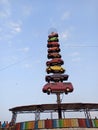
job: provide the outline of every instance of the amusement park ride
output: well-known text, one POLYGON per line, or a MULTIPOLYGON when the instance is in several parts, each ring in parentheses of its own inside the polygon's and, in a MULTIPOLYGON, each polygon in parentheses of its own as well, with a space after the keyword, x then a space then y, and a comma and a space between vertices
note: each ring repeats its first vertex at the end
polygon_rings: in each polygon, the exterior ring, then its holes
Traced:
POLYGON ((17 122, 16 121, 17 114, 24 113, 34 113, 35 115, 35 121, 41 120, 40 119, 40 113, 43 112, 50 112, 48 113, 57 112, 58 114, 58 119, 62 119, 62 112, 70 112, 83 111, 85 114, 86 119, 91 119, 90 112, 91 111, 98 111, 98 104, 84 103, 61 103, 60 95, 63 93, 67 94, 66 95, 73 92, 74 89, 72 83, 70 82, 68 82, 69 75, 67 74, 65 74, 65 69, 61 66, 65 63, 64 62, 60 53, 61 49, 60 50, 59 37, 58 33, 54 32, 52 32, 49 36, 48 34, 47 47, 47 53, 48 51, 47 58, 50 60, 46 61, 46 63, 47 68, 46 69, 47 75, 45 76, 45 80, 47 83, 43 86, 42 91, 43 93, 47 93, 48 95, 53 94, 55 94, 57 97, 57 103, 53 104, 40 104, 36 105, 20 106, 9 109, 9 111, 12 111, 12 114, 11 125, 13 125, 17 122))
POLYGON ((62 57, 60 53, 60 50, 59 37, 58 33, 54 32, 50 32, 52 33, 49 36, 48 34, 47 46, 48 50, 46 51, 48 52, 47 57, 48 59, 52 59, 46 62, 47 69, 46 67, 46 70, 47 74, 54 73, 51 75, 46 75, 45 79, 48 83, 44 85, 43 89, 42 90, 43 92, 49 94, 47 95, 52 94, 56 94, 57 96, 58 112, 58 117, 61 118, 62 118, 60 105, 61 104, 60 95, 62 93, 63 93, 67 94, 73 92, 73 86, 71 82, 67 82, 69 76, 70 75, 64 74, 65 70, 62 66, 64 63, 64 61, 60 58, 62 57), (66 82, 64 82, 65 80, 66 82))
MULTIPOLYGON (((55 108, 56 111, 58 111, 58 118, 61 119, 62 117, 62 112, 61 105, 62 105, 61 103, 60 94, 64 93, 67 94, 73 92, 73 86, 71 82, 67 82, 69 75, 67 74, 63 74, 65 73, 65 69, 61 66, 65 63, 64 62, 62 59, 62 55, 61 57, 60 50, 61 52, 59 41, 59 37, 58 33, 54 32, 50 32, 52 33, 48 35, 47 46, 48 50, 46 51, 48 52, 47 57, 49 59, 46 63, 47 69, 46 67, 46 71, 48 75, 45 76, 45 81, 47 82, 43 87, 42 89, 43 93, 47 93, 48 95, 53 94, 55 94, 57 97, 57 103, 54 108, 55 108), (51 73, 53 74, 50 74, 51 73)), ((51 111, 52 109, 53 111, 52 104, 49 104, 47 107, 49 108, 46 108, 46 103, 45 105, 36 105, 36 108, 33 104, 32 108, 31 106, 26 106, 18 107, 10 109, 11 112, 12 110, 12 118, 11 123, 14 124, 15 124, 16 120, 17 114, 23 112, 21 113, 25 112, 36 111, 35 114, 36 112, 35 116, 35 120, 38 120, 39 118, 39 110, 40 112, 41 110, 42 112, 41 107, 45 107, 44 108, 45 111, 46 109, 51 111), (40 111, 39 108, 39 107, 37 106, 40 106, 40 111), (27 108, 24 108, 25 107, 27 108)))

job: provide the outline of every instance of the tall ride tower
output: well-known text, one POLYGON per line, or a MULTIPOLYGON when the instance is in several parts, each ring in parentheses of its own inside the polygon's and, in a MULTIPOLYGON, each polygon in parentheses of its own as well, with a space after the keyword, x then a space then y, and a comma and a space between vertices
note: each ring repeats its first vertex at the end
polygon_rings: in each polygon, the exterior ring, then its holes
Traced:
POLYGON ((65 71, 65 69, 61 66, 65 63, 64 62, 62 59, 62 55, 61 57, 60 50, 61 52, 59 41, 59 37, 58 33, 52 32, 49 36, 48 34, 47 46, 48 50, 46 51, 48 52, 47 57, 49 59, 46 63, 47 69, 46 67, 46 71, 48 75, 45 76, 45 82, 46 80, 47 84, 45 84, 42 90, 43 92, 49 94, 47 95, 52 94, 56 94, 57 96, 58 112, 58 117, 59 119, 62 118, 61 110, 60 103, 61 105, 60 94, 63 93, 67 94, 73 92, 73 86, 71 82, 67 82, 69 75, 65 74, 64 75, 65 71), (52 72, 52 76, 51 74, 52 72))

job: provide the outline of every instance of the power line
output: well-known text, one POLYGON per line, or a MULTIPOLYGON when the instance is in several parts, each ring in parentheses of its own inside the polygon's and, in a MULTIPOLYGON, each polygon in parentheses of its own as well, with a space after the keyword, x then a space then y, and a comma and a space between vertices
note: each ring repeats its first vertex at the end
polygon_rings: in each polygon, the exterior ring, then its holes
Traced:
POLYGON ((30 56, 26 57, 18 61, 8 65, 1 68, 0 67, 0 71, 2 71, 6 69, 16 65, 32 57, 33 56, 30 56))
POLYGON ((89 45, 83 44, 65 44, 66 47, 98 47, 98 45, 93 45, 87 44, 89 45))

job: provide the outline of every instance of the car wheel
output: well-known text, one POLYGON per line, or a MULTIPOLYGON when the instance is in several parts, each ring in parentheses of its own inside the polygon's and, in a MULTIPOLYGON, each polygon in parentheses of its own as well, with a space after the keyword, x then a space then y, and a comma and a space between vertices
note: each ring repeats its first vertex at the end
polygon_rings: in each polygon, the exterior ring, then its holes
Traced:
POLYGON ((59 65, 63 65, 65 63, 63 62, 59 62, 59 65))
POLYGON ((47 90, 47 91, 48 96, 51 92, 51 89, 49 87, 47 90))
POLYGON ((59 54, 58 53, 57 58, 61 58, 61 55, 59 54))
POLYGON ((66 71, 63 69, 61 69, 61 72, 64 73, 66 71))
POLYGON ((63 79, 61 79, 61 82, 63 82, 63 79))
POLYGON ((49 61, 47 61, 46 64, 46 66, 49 66, 49 61))
POLYGON ((50 59, 50 56, 48 55, 47 54, 47 58, 50 59))
POLYGON ((47 71, 46 72, 49 74, 51 71, 51 69, 49 68, 45 70, 47 71))
POLYGON ((47 79, 48 84, 51 80, 51 78, 49 76, 47 79))
POLYGON ((60 70, 62 74, 64 71, 63 69, 60 70))
POLYGON ((49 74, 49 71, 46 72, 49 74))
POLYGON ((68 92, 65 92, 65 94, 68 94, 68 92))

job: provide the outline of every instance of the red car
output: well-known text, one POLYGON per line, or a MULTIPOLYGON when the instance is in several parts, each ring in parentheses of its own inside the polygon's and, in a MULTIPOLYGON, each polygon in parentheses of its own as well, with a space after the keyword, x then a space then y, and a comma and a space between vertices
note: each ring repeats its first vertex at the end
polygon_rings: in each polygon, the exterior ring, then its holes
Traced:
POLYGON ((63 65, 64 63, 64 61, 60 58, 55 58, 51 60, 46 62, 46 65, 49 66, 59 65, 63 65))
POLYGON ((49 81, 57 82, 61 81, 62 83, 64 80, 68 80, 69 75, 65 74, 55 74, 53 75, 47 75, 45 78, 46 82, 51 82, 49 81))
POLYGON ((63 93, 67 94, 72 92, 73 90, 73 85, 69 82, 64 83, 62 82, 57 82, 55 83, 48 83, 44 86, 42 90, 43 92, 48 94, 53 93, 63 93))
POLYGON ((48 53, 55 52, 60 52, 60 48, 58 47, 52 47, 48 49, 48 53))
POLYGON ((50 35, 48 35, 49 38, 54 37, 58 37, 58 33, 53 32, 52 31, 50 35))
POLYGON ((53 58, 61 58, 61 55, 58 53, 49 53, 47 56, 48 59, 53 58))
POLYGON ((57 42, 48 42, 47 46, 48 48, 51 47, 59 47, 61 45, 57 42))

